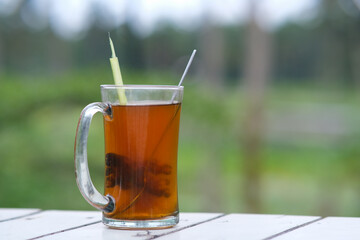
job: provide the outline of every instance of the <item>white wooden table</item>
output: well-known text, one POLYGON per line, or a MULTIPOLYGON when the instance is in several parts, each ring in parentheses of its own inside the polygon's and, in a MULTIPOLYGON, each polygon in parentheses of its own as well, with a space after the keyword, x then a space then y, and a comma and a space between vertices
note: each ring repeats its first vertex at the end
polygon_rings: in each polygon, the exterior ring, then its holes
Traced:
POLYGON ((180 222, 176 227, 160 230, 116 230, 108 228, 101 223, 101 213, 94 211, 67 211, 28 209, 0 209, 0 240, 25 239, 85 239, 89 240, 96 239, 204 239, 281 239, 281 240, 288 239, 294 240, 299 239, 325 239, 329 240, 334 239, 347 239, 360 240, 360 218, 330 217, 274 215, 240 214, 200 213, 180 213, 180 222))

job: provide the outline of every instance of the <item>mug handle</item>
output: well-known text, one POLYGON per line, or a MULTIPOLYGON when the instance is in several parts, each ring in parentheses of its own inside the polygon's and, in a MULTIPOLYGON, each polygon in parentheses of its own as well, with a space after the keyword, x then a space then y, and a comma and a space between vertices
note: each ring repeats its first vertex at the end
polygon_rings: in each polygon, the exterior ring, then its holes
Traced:
POLYGON ((90 124, 93 117, 97 112, 101 112, 104 117, 108 117, 112 118, 112 113, 111 106, 100 102, 96 102, 88 105, 82 110, 79 120, 76 133, 74 152, 75 166, 75 174, 78 187, 83 197, 87 200, 89 204, 102 211, 107 212, 112 212, 115 208, 115 202, 112 196, 109 195, 105 196, 98 192, 94 186, 91 180, 88 166, 87 155, 87 143, 90 124))

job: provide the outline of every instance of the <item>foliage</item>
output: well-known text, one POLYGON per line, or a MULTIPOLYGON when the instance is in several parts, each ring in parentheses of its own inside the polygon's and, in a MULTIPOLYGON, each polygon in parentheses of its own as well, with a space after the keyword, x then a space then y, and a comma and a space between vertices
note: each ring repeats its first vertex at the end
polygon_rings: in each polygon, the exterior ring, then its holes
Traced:
MULTIPOLYGON (((264 161, 262 169, 262 194, 263 212, 270 213, 303 214, 317 215, 322 214, 360 216, 360 209, 358 204, 359 190, 359 156, 360 133, 357 123, 360 118, 359 113, 354 110, 359 103, 359 97, 352 90, 333 91, 328 89, 318 90, 306 87, 278 86, 268 92, 267 103, 267 132, 262 154, 264 161), (347 130, 338 136, 327 133, 295 132, 274 129, 274 124, 279 123, 283 126, 293 123, 286 120, 293 113, 300 112, 300 117, 306 119, 307 111, 325 111, 333 109, 336 117, 342 114, 346 119, 347 130), (340 113, 334 110, 341 108, 340 113)), ((100 100, 99 84, 112 82, 110 68, 100 68, 85 69, 57 76, 28 77, 19 75, 2 75, 0 93, 2 97, 0 123, 0 207, 22 207, 50 209, 92 209, 81 196, 76 186, 74 174, 73 145, 77 121, 82 108, 88 103, 100 100)), ((244 212, 242 186, 242 128, 243 118, 246 114, 242 87, 218 91, 210 86, 205 87, 188 79, 186 84, 181 123, 179 153, 179 188, 180 206, 182 211, 205 211, 244 212)), ((91 174, 97 187, 102 190, 104 168, 103 157, 103 133, 101 116, 96 116, 92 124, 89 140, 89 158, 91 174)), ((124 80, 128 83, 172 84, 178 80, 167 72, 134 72, 124 71, 124 80)), ((310 122, 322 121, 314 117, 310 122)))

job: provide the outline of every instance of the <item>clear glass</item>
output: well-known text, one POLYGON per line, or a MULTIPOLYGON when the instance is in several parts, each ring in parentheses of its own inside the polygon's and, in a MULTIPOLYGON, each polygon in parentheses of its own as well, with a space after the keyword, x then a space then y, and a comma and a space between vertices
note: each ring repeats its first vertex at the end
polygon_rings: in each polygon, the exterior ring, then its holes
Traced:
POLYGON ((89 104, 82 112, 79 121, 75 143, 75 166, 77 183, 81 193, 90 204, 103 211, 103 223, 111 227, 118 228, 163 228, 173 226, 179 222, 178 209, 177 176, 177 160, 179 125, 182 99, 183 95, 183 87, 152 85, 126 85, 122 86, 110 85, 101 85, 102 102, 89 104), (105 155, 105 195, 100 194, 93 185, 89 173, 87 159, 87 140, 89 128, 93 115, 100 111, 104 117, 105 155))

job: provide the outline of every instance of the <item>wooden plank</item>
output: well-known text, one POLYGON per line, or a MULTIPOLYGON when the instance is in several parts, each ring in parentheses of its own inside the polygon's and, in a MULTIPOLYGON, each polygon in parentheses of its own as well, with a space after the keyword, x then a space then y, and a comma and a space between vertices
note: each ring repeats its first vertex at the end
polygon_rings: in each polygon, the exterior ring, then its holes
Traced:
POLYGON ((36 213, 40 211, 39 209, 18 209, 4 208, 0 208, 0 222, 6 221, 30 215, 36 213))
POLYGON ((14 240, 23 239, 29 239, 54 232, 60 231, 83 225, 90 224, 95 222, 99 222, 101 218, 101 212, 95 211, 58 211, 53 210, 49 211, 45 211, 26 217, 10 221, 0 222, 0 239, 14 240))
POLYGON ((324 239, 328 240, 349 239, 360 239, 360 218, 328 217, 309 225, 293 230, 295 231, 288 232, 273 239, 280 240, 285 240, 292 239, 290 240, 305 239, 324 239))
POLYGON ((243 214, 232 214, 189 228, 158 238, 161 239, 245 239, 249 240, 254 239, 263 239, 267 237, 286 230, 287 229, 315 220, 320 217, 300 216, 268 215, 243 214))
POLYGON ((179 224, 172 228, 157 230, 121 230, 111 229, 107 227, 101 223, 79 228, 69 231, 58 233, 54 235, 48 236, 41 239, 50 239, 54 240, 67 239, 85 239, 89 240, 108 239, 152 239, 162 235, 164 235, 181 230, 200 223, 222 216, 222 214, 208 213, 180 213, 180 220, 179 224))

